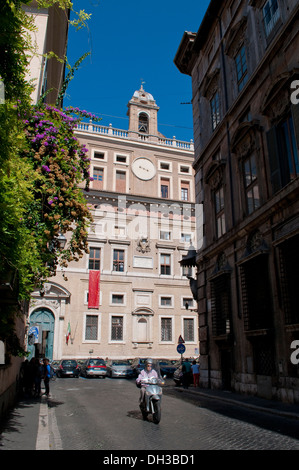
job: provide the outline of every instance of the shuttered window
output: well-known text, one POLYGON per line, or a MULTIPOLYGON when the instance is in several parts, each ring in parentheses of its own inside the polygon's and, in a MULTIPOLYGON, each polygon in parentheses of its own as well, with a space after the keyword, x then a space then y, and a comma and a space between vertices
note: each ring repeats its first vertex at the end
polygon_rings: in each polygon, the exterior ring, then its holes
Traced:
POLYGON ((115 187, 116 192, 120 192, 125 193, 126 191, 126 172, 118 170, 116 172, 116 189, 115 187))
POLYGON ((94 168, 93 171, 93 189, 103 189, 103 176, 104 170, 101 168, 94 168))

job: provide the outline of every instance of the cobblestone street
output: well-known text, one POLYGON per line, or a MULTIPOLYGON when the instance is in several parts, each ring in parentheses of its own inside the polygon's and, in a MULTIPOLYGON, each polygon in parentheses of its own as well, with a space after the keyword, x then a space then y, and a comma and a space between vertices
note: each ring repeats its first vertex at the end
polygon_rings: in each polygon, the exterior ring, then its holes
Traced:
POLYGON ((275 410, 248 402, 234 403, 224 391, 216 397, 202 391, 186 390, 174 387, 172 380, 167 381, 162 402, 162 421, 156 426, 150 418, 147 422, 143 421, 138 405, 139 390, 135 386, 134 382, 120 379, 81 379, 58 379, 51 383, 51 398, 47 401, 43 396, 41 402, 23 401, 13 411, 8 421, 2 427, 0 438, 0 450, 73 450, 130 451, 161 451, 166 449, 170 451, 229 450, 299 450, 298 409, 282 405, 275 410))

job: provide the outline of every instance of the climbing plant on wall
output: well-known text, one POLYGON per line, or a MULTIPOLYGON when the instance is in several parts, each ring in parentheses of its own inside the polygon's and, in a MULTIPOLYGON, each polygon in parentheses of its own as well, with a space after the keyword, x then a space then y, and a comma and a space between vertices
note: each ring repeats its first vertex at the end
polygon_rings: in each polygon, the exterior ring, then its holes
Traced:
MULTIPOLYGON (((87 235, 88 226, 92 219, 83 192, 89 188, 89 160, 86 148, 80 144, 75 135, 74 131, 79 119, 86 116, 94 120, 96 117, 74 108, 64 110, 60 108, 61 98, 66 89, 65 84, 61 91, 58 103, 51 105, 46 104, 41 101, 36 105, 32 105, 30 97, 33 85, 26 79, 30 57, 35 51, 28 32, 35 29, 33 21, 22 9, 22 4, 30 3, 30 0, 2 0, 0 8, 0 77, 5 89, 5 100, 0 106, 0 278, 4 283, 9 273, 14 273, 18 281, 17 301, 29 300, 32 292, 36 286, 42 286, 45 281, 56 272, 57 266, 66 267, 69 261, 80 259, 84 252, 88 252, 87 235), (67 235, 68 243, 62 250, 59 246, 58 237, 62 234, 67 235)), ((0 311, 0 339, 6 339, 11 333, 13 309, 10 305, 0 311)), ((41 7, 55 6, 67 10, 72 7, 72 2, 65 0, 37 0, 41 7)), ((76 28, 80 28, 90 16, 81 11, 72 22, 76 28)), ((76 67, 72 68, 68 65, 68 81, 72 76, 76 67)))

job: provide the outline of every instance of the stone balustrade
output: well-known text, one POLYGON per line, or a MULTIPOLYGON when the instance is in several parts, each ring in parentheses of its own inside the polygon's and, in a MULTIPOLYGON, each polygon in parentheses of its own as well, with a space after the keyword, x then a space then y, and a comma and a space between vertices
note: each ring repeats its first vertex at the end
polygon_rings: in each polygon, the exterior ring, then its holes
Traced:
POLYGON ((90 133, 104 135, 126 139, 130 140, 143 141, 148 143, 192 151, 194 151, 194 144, 192 138, 189 142, 177 140, 175 137, 169 138, 130 131, 114 128, 111 124, 108 126, 103 126, 92 122, 86 123, 87 122, 82 122, 77 125, 77 130, 90 133))

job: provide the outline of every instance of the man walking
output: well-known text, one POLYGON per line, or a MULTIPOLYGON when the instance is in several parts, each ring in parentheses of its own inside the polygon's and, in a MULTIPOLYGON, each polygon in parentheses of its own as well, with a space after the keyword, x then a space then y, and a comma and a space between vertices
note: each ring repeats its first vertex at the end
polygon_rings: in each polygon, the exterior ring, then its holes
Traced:
POLYGON ((50 393, 49 389, 50 375, 51 377, 50 371, 51 373, 50 369, 49 360, 46 358, 43 359, 44 369, 44 375, 43 379, 44 379, 45 390, 45 394, 48 398, 50 393))

